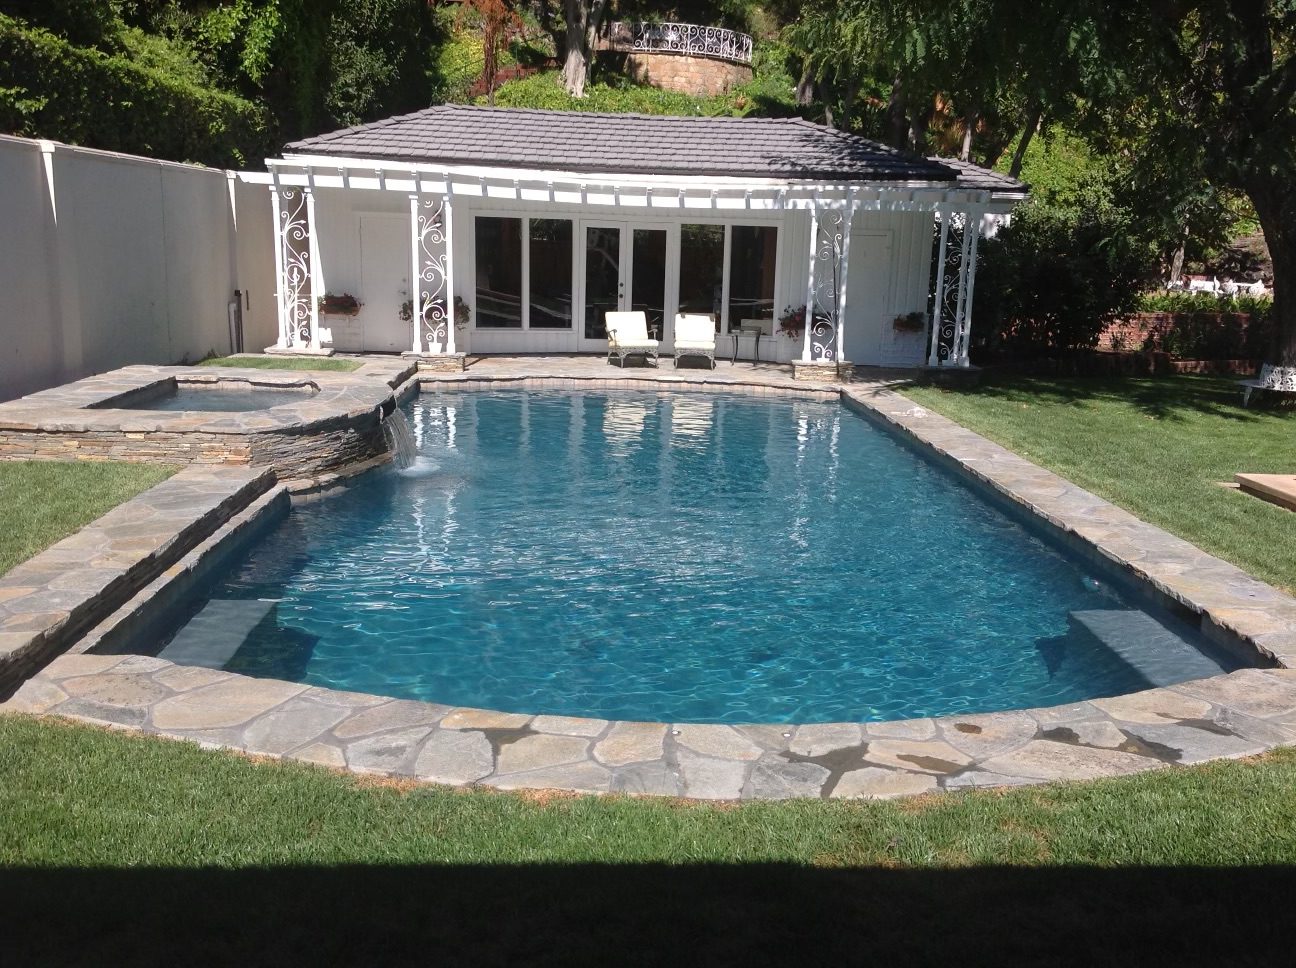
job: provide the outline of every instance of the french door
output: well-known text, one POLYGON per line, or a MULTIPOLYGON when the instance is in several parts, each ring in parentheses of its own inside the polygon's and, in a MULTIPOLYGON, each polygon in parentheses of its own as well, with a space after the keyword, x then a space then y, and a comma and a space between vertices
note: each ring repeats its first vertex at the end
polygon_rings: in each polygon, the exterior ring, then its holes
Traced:
POLYGON ((581 242, 583 308, 580 317, 580 349, 584 351, 606 351, 605 313, 613 311, 644 311, 651 335, 660 340, 667 340, 668 230, 666 226, 622 221, 583 221, 581 242))

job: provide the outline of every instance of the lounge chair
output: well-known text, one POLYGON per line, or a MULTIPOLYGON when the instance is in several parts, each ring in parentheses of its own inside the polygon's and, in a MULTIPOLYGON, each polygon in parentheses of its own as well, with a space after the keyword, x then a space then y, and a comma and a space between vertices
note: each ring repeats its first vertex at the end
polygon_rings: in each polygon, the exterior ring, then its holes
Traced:
POLYGON ((605 312, 605 325, 608 341, 608 362, 614 356, 618 357, 623 367, 626 355, 641 354, 652 358, 654 365, 657 365, 659 341, 648 337, 646 314, 642 311, 605 312))
POLYGON ((709 315, 699 314, 677 314, 675 318, 674 331, 674 361, 676 368, 682 356, 699 356, 707 358, 710 362, 711 368, 715 369, 715 323, 709 315))

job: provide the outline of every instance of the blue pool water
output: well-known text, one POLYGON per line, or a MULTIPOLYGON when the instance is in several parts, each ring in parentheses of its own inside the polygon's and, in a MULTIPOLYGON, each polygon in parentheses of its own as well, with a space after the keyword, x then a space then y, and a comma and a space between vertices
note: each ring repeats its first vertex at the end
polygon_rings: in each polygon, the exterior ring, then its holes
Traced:
POLYGON ((1147 687, 1148 677, 1123 660, 1075 616, 1099 616, 1118 629, 1150 620, 1135 603, 865 419, 836 404, 697 394, 518 392, 424 395, 405 408, 420 454, 411 467, 373 472, 339 495, 299 507, 187 610, 195 619, 172 644, 203 665, 351 690, 511 711, 670 721, 721 722, 867 721, 1056 704, 1147 687))
POLYGON ((264 409, 279 405, 304 401, 314 395, 314 391, 307 389, 267 389, 254 387, 220 388, 198 387, 181 385, 174 390, 160 395, 119 405, 124 409, 164 411, 241 412, 264 409))

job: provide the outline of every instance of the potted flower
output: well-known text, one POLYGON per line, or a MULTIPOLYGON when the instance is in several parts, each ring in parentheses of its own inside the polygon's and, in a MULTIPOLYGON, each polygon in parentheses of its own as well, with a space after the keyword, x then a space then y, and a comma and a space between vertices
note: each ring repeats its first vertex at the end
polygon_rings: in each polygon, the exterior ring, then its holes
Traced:
POLYGON ((791 339, 801 339, 804 333, 806 314, 806 308, 804 305, 796 309, 789 306, 785 308, 784 312, 779 318, 779 329, 781 333, 791 339))
POLYGON ((358 314, 362 304, 350 293, 335 294, 326 292, 318 301, 319 313, 328 314, 354 316, 358 314))
POLYGON ((897 315, 893 321, 894 330, 906 332, 923 332, 926 327, 926 312, 915 311, 904 314, 897 315))
MULTIPOLYGON (((455 324, 457 330, 463 330, 471 319, 471 309, 460 296, 455 296, 454 300, 455 312, 455 324)), ((409 322, 413 317, 413 303, 412 299, 406 299, 402 304, 399 311, 399 317, 402 321, 409 322)))

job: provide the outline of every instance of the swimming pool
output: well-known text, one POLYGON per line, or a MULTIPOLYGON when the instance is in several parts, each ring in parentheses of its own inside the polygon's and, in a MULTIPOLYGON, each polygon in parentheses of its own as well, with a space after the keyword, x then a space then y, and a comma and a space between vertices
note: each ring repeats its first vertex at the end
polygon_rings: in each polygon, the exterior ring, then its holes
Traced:
POLYGON ((412 466, 367 474, 339 495, 298 508, 180 612, 160 654, 173 660, 357 691, 508 711, 678 722, 873 721, 1059 704, 1214 674, 1238 664, 1200 641, 1193 631, 1085 567, 879 428, 837 403, 686 393, 506 391, 425 394, 405 407, 419 454, 412 466))

